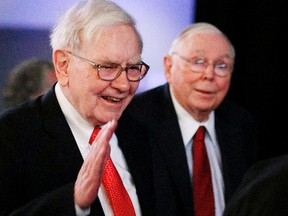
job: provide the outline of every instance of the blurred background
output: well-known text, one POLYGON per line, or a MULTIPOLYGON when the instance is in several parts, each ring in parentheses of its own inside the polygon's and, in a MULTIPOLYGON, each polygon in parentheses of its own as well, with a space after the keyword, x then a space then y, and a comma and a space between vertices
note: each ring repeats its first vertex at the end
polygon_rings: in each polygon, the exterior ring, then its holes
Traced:
MULTIPOLYGON (((55 1, 57 0, 39 0, 35 1, 25 0, 0 0, 0 43, 0 86, 7 75, 8 71, 19 62, 27 58, 34 57, 40 57, 51 60, 52 51, 49 44, 49 36, 50 30, 57 19, 67 8, 79 1, 75 0, 55 1)), ((163 67, 163 55, 167 52, 172 41, 177 34, 189 24, 194 21, 195 13, 194 15, 195 7, 194 1, 188 0, 175 1, 175 0, 162 1, 148 0, 116 0, 115 2, 127 10, 136 20, 138 28, 143 37, 144 42, 143 59, 146 63, 150 65, 150 70, 148 76, 142 80, 138 91, 142 91, 160 84, 164 82, 163 67)))
MULTIPOLYGON (((144 40, 143 60, 152 67, 145 79, 141 81, 139 92, 159 85, 165 82, 163 74, 163 55, 167 53, 172 40, 190 23, 201 21, 206 21, 216 25, 230 38, 236 49, 236 63, 231 86, 227 99, 234 101, 254 114, 258 122, 259 128, 260 157, 264 159, 288 153, 288 139, 286 134, 287 112, 288 85, 287 78, 286 54, 284 46, 287 42, 287 31, 286 16, 284 16, 284 1, 277 0, 179 0, 114 0, 133 15, 144 40)), ((78 0, 71 0, 60 1, 52 0, 39 0, 35 1, 25 0, 0 0, 0 85, 1 87, 9 72, 15 65, 24 60, 33 57, 42 58, 50 60, 52 52, 49 43, 49 31, 59 15, 78 0)))

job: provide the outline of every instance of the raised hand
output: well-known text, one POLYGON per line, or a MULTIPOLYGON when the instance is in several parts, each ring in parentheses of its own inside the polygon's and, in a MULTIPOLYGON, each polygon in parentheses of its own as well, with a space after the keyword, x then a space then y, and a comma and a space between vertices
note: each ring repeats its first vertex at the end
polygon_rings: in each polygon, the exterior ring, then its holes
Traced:
POLYGON ((98 194, 98 191, 101 184, 104 168, 108 158, 110 154, 110 147, 109 142, 117 126, 117 120, 112 120, 105 125, 101 130, 92 144, 91 150, 87 156, 78 174, 77 180, 76 180, 74 188, 74 200, 75 204, 84 209, 89 207, 95 200, 98 194))

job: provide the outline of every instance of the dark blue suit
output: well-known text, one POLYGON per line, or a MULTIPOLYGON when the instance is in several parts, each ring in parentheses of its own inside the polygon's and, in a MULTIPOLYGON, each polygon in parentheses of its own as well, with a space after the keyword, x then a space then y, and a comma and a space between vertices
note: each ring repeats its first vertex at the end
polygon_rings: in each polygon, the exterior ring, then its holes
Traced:
MULTIPOLYGON (((32 101, 21 105, 0 115, 0 215, 9 215, 13 210, 15 215, 29 215, 70 216, 75 214, 73 195, 74 183, 83 161, 82 157, 72 133, 61 110, 55 94, 53 87, 47 94, 32 101)), ((136 185, 136 189, 143 215, 153 215, 152 211, 153 203, 152 185, 151 183, 152 179, 150 175, 142 175, 147 169, 151 169, 149 156, 144 157, 150 154, 149 145, 141 146, 131 146, 120 143, 124 155, 127 159, 127 163, 136 185)), ((91 215, 104 215, 98 198, 91 209, 91 215)), ((119 131, 126 132, 119 126, 119 131)), ((132 129, 129 133, 135 133, 132 129)))
MULTIPOLYGON (((156 216, 178 216, 193 215, 193 208, 192 191, 185 151, 180 129, 169 91, 169 86, 166 84, 135 96, 134 98, 122 116, 120 123, 128 119, 138 123, 138 125, 142 125, 144 129, 136 130, 136 134, 132 134, 138 137, 138 142, 145 138, 148 144, 152 146, 153 157, 153 178, 155 193, 156 216), (144 135, 147 129, 148 134, 144 135), (145 137, 150 137, 148 141, 145 137)), ((222 169, 225 188, 225 201, 228 201, 237 188, 245 172, 252 164, 256 160, 255 156, 256 152, 256 127, 253 117, 243 109, 225 100, 215 111, 215 122, 217 139, 220 147, 222 162, 222 169)), ((129 143, 130 138, 126 138, 126 143, 129 143)), ((128 130, 133 129, 134 125, 131 125, 130 129, 127 127, 128 130)))

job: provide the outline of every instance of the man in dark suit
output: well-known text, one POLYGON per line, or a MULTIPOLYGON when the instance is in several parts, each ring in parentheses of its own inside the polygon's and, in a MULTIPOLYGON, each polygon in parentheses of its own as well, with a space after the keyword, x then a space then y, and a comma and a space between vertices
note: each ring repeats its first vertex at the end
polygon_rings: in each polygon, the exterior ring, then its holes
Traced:
POLYGON ((51 216, 92 215, 112 215, 113 208, 108 198, 106 189, 101 183, 105 166, 109 156, 112 160, 131 199, 135 215, 152 215, 153 196, 151 191, 151 175, 141 176, 149 166, 149 155, 149 145, 140 146, 136 148, 119 143, 114 133, 120 116, 133 97, 139 85, 139 81, 145 76, 149 68, 141 59, 142 47, 142 40, 136 28, 133 18, 117 5, 112 2, 103 0, 92 0, 78 3, 61 17, 51 34, 51 43, 53 50, 53 61, 58 81, 56 85, 46 94, 26 103, 10 109, 1 114, 0 119, 0 215, 47 215, 51 216), (91 146, 88 142, 95 126, 103 128, 91 146))
POLYGON ((283 155, 273 158, 264 160, 258 163, 251 167, 245 175, 241 184, 226 207, 224 214, 226 216, 272 216, 270 215, 284 216, 288 215, 288 195, 287 197, 288 189, 288 155, 283 155))
MULTIPOLYGON (((193 141, 192 137, 199 126, 204 125, 207 131, 205 141, 212 172, 213 190, 215 206, 215 215, 222 215, 225 205, 237 188, 245 172, 255 160, 256 134, 256 126, 253 118, 247 111, 228 101, 223 101, 229 89, 233 68, 235 53, 234 49, 227 37, 214 26, 206 23, 197 23, 189 26, 174 40, 169 53, 164 59, 164 70, 168 83, 135 96, 121 117, 120 123, 126 119, 145 125, 146 129, 139 130, 135 135, 139 137, 138 141, 145 137, 145 131, 149 131, 147 145, 151 142, 153 154, 153 174, 156 202, 156 216, 164 215, 187 216, 194 215, 194 204, 192 183, 193 177, 191 148, 193 141)), ((200 200, 205 209, 207 203, 200 200)), ((126 143, 129 143, 131 138, 126 138, 126 143)))

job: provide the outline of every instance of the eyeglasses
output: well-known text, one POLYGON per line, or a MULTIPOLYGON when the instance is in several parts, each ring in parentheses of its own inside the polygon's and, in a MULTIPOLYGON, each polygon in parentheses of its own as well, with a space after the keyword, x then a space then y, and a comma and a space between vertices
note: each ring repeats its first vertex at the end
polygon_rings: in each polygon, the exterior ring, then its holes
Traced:
POLYGON ((112 81, 119 77, 121 75, 122 71, 125 71, 127 75, 127 79, 132 82, 137 82, 144 78, 149 70, 150 66, 145 63, 142 61, 141 63, 137 64, 133 64, 128 66, 124 68, 120 65, 115 63, 110 63, 106 65, 102 65, 94 63, 94 62, 80 56, 72 52, 68 51, 65 51, 77 58, 88 63, 97 69, 97 74, 100 79, 106 81, 112 81))
POLYGON ((215 75, 219 76, 220 77, 225 77, 232 73, 233 67, 232 65, 224 62, 217 62, 209 63, 207 59, 197 57, 190 60, 182 56, 175 52, 173 52, 172 55, 176 55, 189 64, 190 68, 191 71, 197 73, 201 73, 206 70, 209 65, 213 65, 213 67, 215 75))

